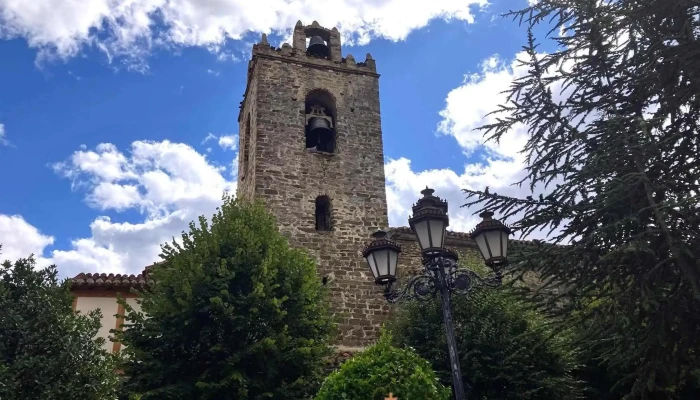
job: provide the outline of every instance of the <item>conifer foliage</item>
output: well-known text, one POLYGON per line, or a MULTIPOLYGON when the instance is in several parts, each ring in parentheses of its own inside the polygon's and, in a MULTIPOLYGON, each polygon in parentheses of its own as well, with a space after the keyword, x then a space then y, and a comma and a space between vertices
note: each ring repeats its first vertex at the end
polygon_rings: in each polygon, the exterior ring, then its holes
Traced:
POLYGON ((488 140, 499 140, 513 129, 526 129, 529 137, 525 148, 527 175, 523 182, 539 194, 522 199, 501 196, 493 192, 468 190, 468 204, 493 211, 506 218, 516 216, 515 228, 523 235, 541 229, 550 234, 553 244, 540 243, 513 254, 515 270, 535 269, 549 288, 566 288, 563 299, 554 299, 540 291, 537 298, 554 312, 569 316, 567 324, 584 328, 583 342, 599 346, 600 361, 619 374, 616 387, 631 398, 669 399, 686 389, 694 367, 699 365, 700 337, 700 182, 700 4, 690 0, 538 0, 531 7, 508 14, 529 28, 524 59, 528 74, 514 82, 508 91, 508 101, 493 113, 496 122, 482 127, 488 140), (540 51, 535 33, 551 27, 547 36, 559 45, 554 52, 540 51))
POLYGON ((0 266, 0 399, 52 399, 105 400, 116 399, 118 380, 113 357, 103 348, 104 338, 94 338, 100 327, 100 313, 96 310, 86 315, 75 313, 72 307, 73 298, 67 285, 58 281, 56 266, 39 269, 31 256, 14 262, 6 261, 0 266))
MULTIPOLYGON (((506 291, 478 291, 467 297, 459 295, 452 297, 453 315, 457 345, 465 386, 469 388, 469 398, 477 400, 576 400, 581 398, 582 386, 572 375, 576 366, 574 354, 565 335, 556 335, 548 329, 540 316, 530 310, 528 305, 506 291)), ((424 302, 411 302, 403 305, 394 317, 391 326, 396 343, 403 347, 410 347, 431 363, 442 383, 449 387, 452 381, 450 362, 439 298, 424 302)))
POLYGON ((332 328, 320 280, 316 274, 315 263, 300 250, 291 248, 279 232, 272 216, 259 204, 248 204, 225 195, 223 204, 209 222, 202 216, 197 227, 193 222, 180 241, 162 246, 162 263, 151 268, 150 287, 143 295, 140 313, 128 307, 124 332, 118 336, 126 346, 124 371, 128 379, 126 386, 128 393, 140 394, 142 399, 303 399, 316 392, 321 382, 322 361, 328 352, 327 340, 332 328))

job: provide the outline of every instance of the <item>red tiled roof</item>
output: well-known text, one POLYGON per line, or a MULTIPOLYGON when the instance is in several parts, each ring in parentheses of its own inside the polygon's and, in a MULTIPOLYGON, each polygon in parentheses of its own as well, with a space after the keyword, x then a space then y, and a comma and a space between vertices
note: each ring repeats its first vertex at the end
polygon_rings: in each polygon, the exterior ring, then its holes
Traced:
POLYGON ((147 278, 142 274, 137 275, 96 273, 81 273, 70 279, 71 289, 91 289, 96 288, 115 289, 119 288, 128 289, 145 285, 147 278))

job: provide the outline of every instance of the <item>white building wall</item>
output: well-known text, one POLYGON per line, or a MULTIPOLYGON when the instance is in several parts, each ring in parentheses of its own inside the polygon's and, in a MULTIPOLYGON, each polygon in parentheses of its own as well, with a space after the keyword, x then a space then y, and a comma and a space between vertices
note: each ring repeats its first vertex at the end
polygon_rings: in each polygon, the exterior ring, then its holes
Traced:
POLYGON ((96 336, 105 338, 103 346, 107 351, 112 352, 114 343, 109 340, 110 330, 116 328, 116 319, 115 315, 118 311, 118 305, 116 297, 79 297, 78 296, 75 309, 84 315, 91 311, 99 308, 102 314, 101 327, 96 336))
POLYGON ((135 312, 139 312, 141 311, 141 307, 140 304, 137 303, 137 299, 135 298, 128 298, 126 302, 127 304, 133 308, 135 312))

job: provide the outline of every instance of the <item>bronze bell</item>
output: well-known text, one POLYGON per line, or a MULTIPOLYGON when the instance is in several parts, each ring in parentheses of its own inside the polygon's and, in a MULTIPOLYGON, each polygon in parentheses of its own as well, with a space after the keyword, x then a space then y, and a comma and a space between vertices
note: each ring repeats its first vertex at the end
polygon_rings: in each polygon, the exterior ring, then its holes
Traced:
POLYGON ((307 49, 307 53, 311 55, 323 57, 328 57, 329 53, 329 49, 323 39, 319 36, 312 36, 307 49))
POLYGON ((307 133, 305 138, 306 142, 306 148, 309 149, 316 148, 318 145, 319 139, 317 134, 309 130, 310 128, 311 127, 307 126, 307 133))
POLYGON ((309 120, 309 133, 314 136, 321 138, 328 135, 332 133, 330 124, 327 119, 318 117, 314 117, 309 120))

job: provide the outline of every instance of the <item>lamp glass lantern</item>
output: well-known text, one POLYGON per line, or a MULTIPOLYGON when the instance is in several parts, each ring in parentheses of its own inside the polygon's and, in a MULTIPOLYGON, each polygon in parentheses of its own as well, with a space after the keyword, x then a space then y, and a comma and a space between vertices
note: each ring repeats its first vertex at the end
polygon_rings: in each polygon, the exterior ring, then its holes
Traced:
POLYGON ((388 239, 385 231, 379 231, 373 234, 374 240, 364 248, 362 253, 367 262, 376 284, 388 284, 396 281, 396 273, 398 261, 398 257, 401 250, 400 246, 395 242, 388 239))
POLYGON ((427 188, 420 192, 424 195, 413 208, 413 215, 408 221, 411 229, 417 236, 423 254, 428 255, 435 255, 443 251, 444 241, 446 229, 449 225, 449 218, 447 214, 447 203, 432 195, 435 190, 427 188))
POLYGON ((493 212, 485 211, 478 215, 483 219, 475 228, 471 233, 471 237, 475 241, 484 260, 487 265, 493 265, 505 263, 507 261, 508 243, 511 229, 499 221, 493 219, 493 212))

